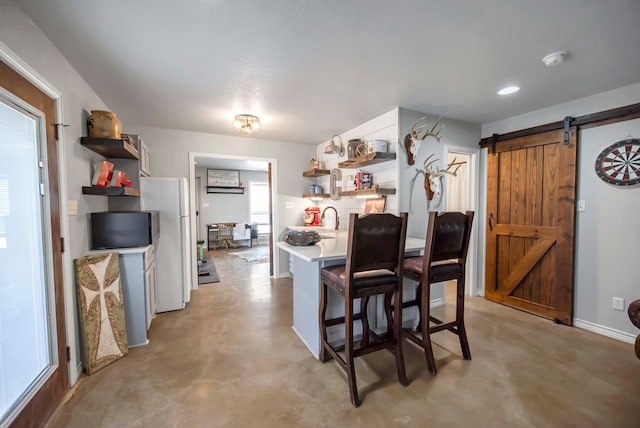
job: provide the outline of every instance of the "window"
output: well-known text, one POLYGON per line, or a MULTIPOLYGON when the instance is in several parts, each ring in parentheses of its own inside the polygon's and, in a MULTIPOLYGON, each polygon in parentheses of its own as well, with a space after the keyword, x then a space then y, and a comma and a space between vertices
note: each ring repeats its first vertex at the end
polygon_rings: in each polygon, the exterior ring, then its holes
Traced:
POLYGON ((250 223, 258 223, 258 234, 270 234, 269 192, 269 188, 268 183, 262 182, 249 182, 249 189, 250 223))

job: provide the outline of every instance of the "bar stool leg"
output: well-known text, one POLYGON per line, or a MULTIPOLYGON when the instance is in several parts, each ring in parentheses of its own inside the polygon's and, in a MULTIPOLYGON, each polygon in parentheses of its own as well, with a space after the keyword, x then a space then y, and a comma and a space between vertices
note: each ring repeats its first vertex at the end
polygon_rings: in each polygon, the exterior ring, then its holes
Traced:
POLYGON ((345 299, 345 359, 351 402, 355 407, 359 407, 360 403, 356 381, 355 366, 353 354, 353 310, 352 305, 349 299, 345 299))
POLYGON ((430 324, 430 287, 428 283, 422 287, 422 296, 421 300, 423 305, 421 312, 421 328, 423 343, 423 347, 428 370, 434 377, 437 373, 436 366, 431 343, 429 330, 430 324))
POLYGON ((471 355, 466 333, 464 321, 464 304, 465 282, 464 277, 457 280, 457 288, 456 311, 456 319, 458 334, 460 342, 462 352, 465 360, 471 360, 471 355))
POLYGON ((369 296, 361 297, 360 306, 360 313, 362 317, 361 322, 362 320, 362 329, 363 329, 361 342, 361 346, 367 346, 369 343, 369 326, 367 312, 367 308, 369 300, 369 296))
POLYGON ((322 281, 321 288, 321 295, 319 315, 319 321, 321 337, 321 347, 320 351, 319 360, 324 363, 331 359, 331 355, 325 350, 327 341, 326 315, 327 303, 327 286, 322 281))
MULTIPOLYGON (((395 342, 394 352, 396 361, 397 376, 400 384, 404 386, 408 385, 406 374, 406 370, 404 361, 402 343, 402 290, 400 286, 393 294, 394 300, 393 335, 393 339, 395 342)), ((387 312, 387 316, 391 316, 391 306, 389 305, 387 312)))

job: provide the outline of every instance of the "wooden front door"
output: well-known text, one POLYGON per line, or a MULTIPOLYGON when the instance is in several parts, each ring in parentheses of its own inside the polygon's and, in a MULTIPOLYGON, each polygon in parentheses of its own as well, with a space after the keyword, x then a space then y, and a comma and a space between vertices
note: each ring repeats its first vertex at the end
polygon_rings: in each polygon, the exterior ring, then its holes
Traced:
POLYGON ((532 313, 568 325, 572 325, 573 301, 574 218, 576 162, 576 128, 571 128, 568 144, 564 144, 564 129, 502 141, 496 145, 495 153, 490 152, 488 156, 487 209, 487 256, 485 297, 490 300, 532 313))
MULTIPOLYGON (((69 389, 68 378, 67 345, 65 329, 62 266, 62 244, 60 230, 58 175, 54 101, 0 60, 0 87, 43 113, 44 135, 46 142, 46 164, 46 170, 42 172, 48 176, 48 185, 40 191, 48 194, 49 206, 49 214, 43 216, 42 220, 49 223, 50 233, 50 242, 41 244, 49 255, 46 260, 51 266, 53 284, 48 283, 51 287, 54 307, 49 307, 49 311, 54 312, 55 330, 51 334, 56 336, 56 347, 51 349, 48 375, 31 398, 14 419, 11 426, 20 427, 30 427, 41 426, 50 416, 69 389)), ((3 245, 3 252, 11 251, 10 246, 15 243, 7 239, 3 245)), ((11 186, 16 184, 3 176, 11 195, 11 186)), ((25 231, 23 239, 29 239, 30 234, 25 231)), ((37 169, 35 161, 32 168, 37 169)), ((5 202, 12 202, 9 197, 5 202)), ((5 233, 9 233, 8 226, 5 233)), ((8 282, 3 282, 3 287, 8 282)))

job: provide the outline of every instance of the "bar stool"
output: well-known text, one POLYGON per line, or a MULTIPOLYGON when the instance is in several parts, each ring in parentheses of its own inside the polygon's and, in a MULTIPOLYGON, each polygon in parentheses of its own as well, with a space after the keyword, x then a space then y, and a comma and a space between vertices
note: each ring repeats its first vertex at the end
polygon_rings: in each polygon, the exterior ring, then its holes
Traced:
POLYGON ((414 334, 411 328, 403 328, 403 335, 424 349, 425 356, 428 368, 432 375, 436 376, 436 367, 430 338, 431 334, 447 330, 459 336, 462 353, 465 360, 470 360, 471 356, 464 323, 465 265, 474 213, 472 210, 465 213, 457 212, 429 213, 424 255, 416 257, 409 257, 404 260, 404 276, 418 282, 415 299, 403 303, 403 307, 419 306, 419 321, 415 331, 421 332, 421 337, 414 334), (454 321, 445 323, 430 314, 430 284, 456 279, 456 317, 454 321), (431 327, 430 322, 436 324, 431 327))
POLYGON ((394 354, 398 379, 403 386, 407 385, 406 375, 402 350, 402 273, 408 213, 401 213, 399 217, 392 214, 369 214, 359 218, 358 214, 350 214, 346 265, 334 266, 321 269, 321 296, 319 312, 319 319, 321 342, 320 361, 325 362, 331 358, 335 359, 347 374, 352 405, 356 407, 360 405, 356 381, 354 358, 385 348, 394 354), (385 295, 386 332, 379 335, 369 329, 366 317, 367 304, 370 296, 385 295), (344 297, 344 316, 326 320, 328 287, 344 297), (341 347, 331 345, 327 339, 327 327, 344 323, 345 331, 344 360, 338 353, 341 347), (354 341, 354 324, 355 320, 361 320, 363 325, 363 338, 357 350, 354 341), (360 313, 354 314, 353 304, 356 299, 361 299, 360 313), (392 317, 391 301, 392 297, 396 316, 392 317))

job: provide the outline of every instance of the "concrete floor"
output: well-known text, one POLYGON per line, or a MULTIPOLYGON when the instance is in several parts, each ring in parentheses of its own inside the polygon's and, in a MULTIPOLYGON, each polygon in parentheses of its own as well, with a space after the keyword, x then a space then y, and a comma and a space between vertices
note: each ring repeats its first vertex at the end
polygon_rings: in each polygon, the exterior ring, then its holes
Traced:
POLYGON ((640 360, 635 358, 633 346, 575 328, 564 326, 478 298, 467 298, 466 318, 473 361, 462 360, 457 337, 445 331, 433 336, 438 376, 429 375, 420 349, 406 341, 404 346, 409 386, 404 388, 396 380, 393 356, 385 350, 357 359, 357 376, 362 405, 356 409, 350 404, 346 376, 334 361, 324 364, 316 361, 290 328, 292 313, 291 279, 269 280, 268 264, 250 263, 219 250, 212 253, 222 282, 203 286, 193 294, 186 310, 158 315, 149 331, 150 345, 131 349, 128 356, 92 375, 82 377, 69 400, 52 416, 49 427, 355 427, 424 426, 443 427, 640 427, 640 360))

